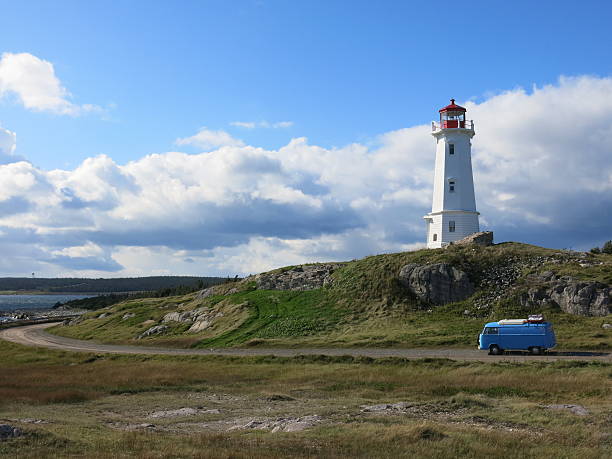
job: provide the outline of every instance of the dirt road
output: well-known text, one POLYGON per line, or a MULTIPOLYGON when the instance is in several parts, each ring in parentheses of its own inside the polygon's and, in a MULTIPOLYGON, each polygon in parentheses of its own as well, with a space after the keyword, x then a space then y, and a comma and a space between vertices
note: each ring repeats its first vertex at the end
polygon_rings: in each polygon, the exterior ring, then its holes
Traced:
POLYGON ((100 344, 94 342, 61 337, 49 334, 44 330, 56 324, 46 323, 11 328, 0 331, 0 339, 26 345, 79 352, 127 354, 203 355, 250 356, 272 355, 277 356, 317 355, 340 356, 345 355, 370 357, 374 358, 389 357, 398 357, 411 359, 426 358, 446 358, 456 360, 498 361, 551 361, 564 359, 575 360, 596 360, 608 362, 612 362, 612 354, 608 352, 588 352, 584 351, 568 352, 550 352, 543 356, 532 356, 519 353, 496 356, 490 356, 484 351, 479 351, 475 349, 412 349, 390 348, 284 348, 202 349, 183 349, 137 346, 100 344))

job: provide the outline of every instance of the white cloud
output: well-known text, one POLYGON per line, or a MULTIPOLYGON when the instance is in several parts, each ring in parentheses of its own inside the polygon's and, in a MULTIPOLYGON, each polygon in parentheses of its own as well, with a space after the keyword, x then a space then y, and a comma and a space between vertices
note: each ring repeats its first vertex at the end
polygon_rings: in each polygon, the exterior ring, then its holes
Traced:
POLYGON ((10 94, 15 95, 25 108, 36 111, 46 111, 61 114, 76 115, 86 112, 101 110, 96 106, 91 104, 77 105, 71 102, 69 93, 56 76, 53 64, 28 53, 20 53, 16 54, 5 52, 0 59, 0 97, 10 94))
POLYGON ((264 120, 258 122, 248 121, 250 122, 237 121, 231 122, 230 125, 244 128, 248 129, 263 128, 270 128, 275 129, 292 127, 295 124, 291 121, 268 122, 264 120))
POLYGON ((16 134, 9 130, 5 129, 0 126, 0 154, 9 156, 13 154, 16 146, 16 134))
MULTIPOLYGON (((429 210, 435 146, 427 124, 381 134, 372 148, 358 143, 332 149, 309 144, 306 138, 297 138, 275 151, 246 145, 223 131, 203 130, 176 143, 219 148, 204 154, 187 154, 178 152, 150 155, 121 166, 105 155, 88 159, 74 170, 43 171, 24 161, 0 166, 0 249, 13 263, 0 260, 0 271, 7 275, 22 269, 53 275, 59 273, 141 275, 154 273, 247 274, 287 264, 328 260, 344 260, 377 253, 422 248, 426 230, 421 216, 429 210)), ((511 239, 557 247, 589 248, 610 238, 612 198, 612 120, 605 115, 612 110, 612 78, 562 78, 558 83, 528 92, 519 89, 496 95, 478 104, 467 102, 468 116, 476 121, 473 156, 477 202, 483 226, 495 230, 497 241, 511 239)))
POLYGON ((241 140, 233 138, 230 134, 222 130, 210 130, 206 128, 201 128, 198 133, 191 137, 181 138, 177 139, 175 143, 178 145, 190 145, 195 146, 204 150, 210 150, 216 148, 227 146, 243 146, 244 144, 241 140))
POLYGON ((253 128, 257 127, 258 123, 252 122, 246 122, 234 121, 236 122, 231 122, 230 125, 238 127, 240 127, 248 129, 255 129, 253 128))
POLYGON ((68 256, 66 257, 77 258, 95 257, 100 256, 104 254, 104 250, 98 245, 88 241, 86 244, 79 246, 67 247, 60 250, 55 250, 51 252, 53 255, 68 256))

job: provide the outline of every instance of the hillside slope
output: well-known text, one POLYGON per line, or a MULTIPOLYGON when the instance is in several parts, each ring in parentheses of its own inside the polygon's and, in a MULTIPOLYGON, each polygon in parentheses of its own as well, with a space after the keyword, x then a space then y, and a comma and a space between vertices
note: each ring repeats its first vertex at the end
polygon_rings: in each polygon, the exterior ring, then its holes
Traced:
POLYGON ((473 346, 479 331, 487 321, 541 312, 554 323, 560 348, 603 349, 612 345, 612 331, 601 326, 610 322, 610 288, 612 281, 612 255, 590 254, 547 249, 518 243, 504 243, 488 247, 474 245, 454 246, 442 249, 379 255, 343 263, 317 264, 283 268, 247 278, 239 282, 220 285, 193 294, 177 297, 130 300, 86 315, 70 324, 53 328, 55 333, 64 336, 110 342, 187 347, 250 346, 473 346), (400 271, 418 273, 411 277, 400 278, 400 271), (452 302, 440 304, 440 297, 452 302), (412 265, 412 270, 401 269, 412 265))

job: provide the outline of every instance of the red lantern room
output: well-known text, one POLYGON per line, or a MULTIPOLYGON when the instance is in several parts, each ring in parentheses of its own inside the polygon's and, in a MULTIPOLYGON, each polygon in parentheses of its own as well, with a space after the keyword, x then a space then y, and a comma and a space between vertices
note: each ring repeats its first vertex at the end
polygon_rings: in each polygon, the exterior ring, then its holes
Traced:
POLYGON ((440 124, 437 126, 434 125, 434 130, 439 129, 454 129, 458 128, 465 129, 473 129, 473 123, 465 119, 466 110, 465 108, 455 104, 455 99, 451 99, 451 103, 445 107, 439 110, 440 116, 440 124))

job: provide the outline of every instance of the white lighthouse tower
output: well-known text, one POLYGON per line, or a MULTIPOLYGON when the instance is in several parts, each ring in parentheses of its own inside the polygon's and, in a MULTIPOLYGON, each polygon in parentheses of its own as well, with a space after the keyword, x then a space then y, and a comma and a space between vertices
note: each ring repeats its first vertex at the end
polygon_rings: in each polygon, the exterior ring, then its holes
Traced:
POLYGON ((476 209, 471 160, 471 139, 475 134, 473 121, 466 120, 466 109, 455 104, 455 100, 451 98, 451 104, 441 109, 439 123, 432 121, 432 134, 436 140, 436 152, 432 210, 424 218, 427 223, 427 248, 439 248, 479 231, 479 214, 476 209))

